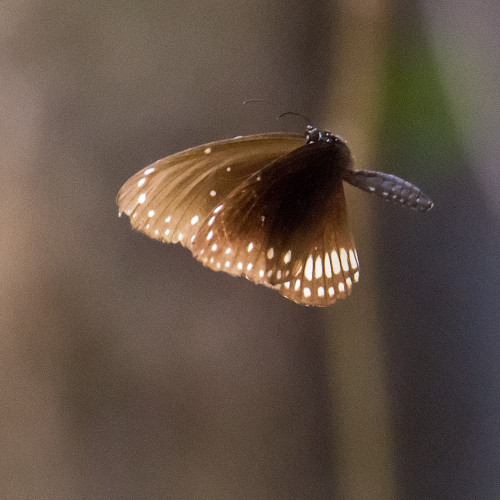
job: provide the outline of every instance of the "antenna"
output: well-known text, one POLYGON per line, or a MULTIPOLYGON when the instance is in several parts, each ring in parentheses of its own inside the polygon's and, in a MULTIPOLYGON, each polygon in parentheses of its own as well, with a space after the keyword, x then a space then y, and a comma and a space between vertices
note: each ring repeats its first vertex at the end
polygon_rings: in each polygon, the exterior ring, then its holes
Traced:
POLYGON ((266 103, 270 105, 274 105, 269 100, 265 99, 250 99, 243 101, 243 103, 245 106, 246 104, 259 102, 262 103, 266 103))
POLYGON ((285 116, 290 115, 294 115, 302 118, 306 123, 306 125, 311 125, 312 122, 311 121, 308 117, 302 114, 292 111, 288 111, 281 114, 277 117, 277 120, 280 119, 285 116))
MULTIPOLYGON (((303 119, 306 123, 306 125, 309 125, 313 122, 307 116, 293 111, 288 111, 283 113, 276 117, 277 121, 278 120, 285 116, 290 115, 294 115, 299 117, 303 119)), ((272 106, 276 104, 266 99, 254 98, 243 101, 244 106, 245 105, 251 103, 265 103, 272 106)))

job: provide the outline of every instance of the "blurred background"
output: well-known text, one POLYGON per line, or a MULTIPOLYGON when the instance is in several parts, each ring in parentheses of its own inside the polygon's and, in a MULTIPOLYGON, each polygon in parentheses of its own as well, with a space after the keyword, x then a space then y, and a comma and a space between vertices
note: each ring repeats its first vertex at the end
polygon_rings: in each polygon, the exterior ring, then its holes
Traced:
POLYGON ((500 140, 500 5, 498 1, 426 0, 252 1, 120 1, 96 2, 3 0, 0 9, 0 148, 2 176, 0 206, 0 498, 13 499, 500 499, 500 140), (348 300, 326 309, 303 308, 262 287, 202 267, 180 245, 163 245, 131 230, 126 218, 117 219, 116 192, 129 176, 157 159, 204 142, 272 130, 302 132, 303 122, 292 117, 276 123, 275 115, 287 110, 300 111, 347 140, 360 168, 388 171, 414 182, 433 198, 436 207, 424 217, 346 188, 350 220, 361 263, 361 280, 348 300), (268 98, 276 107, 240 104, 247 98, 268 98))

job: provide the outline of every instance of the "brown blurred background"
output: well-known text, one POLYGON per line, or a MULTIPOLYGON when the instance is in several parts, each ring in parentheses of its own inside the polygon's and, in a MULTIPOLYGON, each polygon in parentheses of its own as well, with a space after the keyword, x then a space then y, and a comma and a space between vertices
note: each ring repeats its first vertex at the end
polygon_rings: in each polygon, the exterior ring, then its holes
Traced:
POLYGON ((498 1, 356 0, 294 2, 166 1, 95 2, 4 0, 0 8, 0 136, 2 173, 0 211, 0 499, 500 499, 500 173, 500 45, 498 1), (424 217, 347 189, 350 218, 361 262, 361 280, 349 300, 324 310, 301 307, 264 288, 205 269, 178 245, 162 245, 133 232, 126 220, 116 218, 115 193, 129 176, 156 159, 203 142, 271 130, 302 131, 303 123, 293 118, 276 123, 275 114, 288 110, 300 111, 349 141, 360 168, 379 169, 407 178, 431 195, 437 206, 424 217), (247 98, 268 98, 278 106, 240 105, 247 98))

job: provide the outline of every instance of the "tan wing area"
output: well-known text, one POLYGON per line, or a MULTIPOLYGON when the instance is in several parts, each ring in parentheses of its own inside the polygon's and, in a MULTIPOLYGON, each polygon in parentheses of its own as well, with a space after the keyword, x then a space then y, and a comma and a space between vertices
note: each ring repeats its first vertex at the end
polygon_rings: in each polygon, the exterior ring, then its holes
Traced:
POLYGON ((152 238, 168 242, 179 242, 190 249, 199 228, 227 195, 254 173, 273 161, 304 144, 304 139, 301 135, 276 133, 242 137, 210 143, 178 153, 160 160, 138 172, 125 183, 120 190, 117 199, 119 211, 129 216, 132 226, 152 238))

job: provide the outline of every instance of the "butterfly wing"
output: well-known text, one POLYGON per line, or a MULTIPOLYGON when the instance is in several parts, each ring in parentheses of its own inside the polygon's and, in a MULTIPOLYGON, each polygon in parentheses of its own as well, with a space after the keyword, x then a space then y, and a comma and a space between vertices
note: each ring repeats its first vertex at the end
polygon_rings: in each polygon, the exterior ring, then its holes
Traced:
POLYGON ((210 218, 200 229, 192 248, 194 256, 212 269, 225 271, 234 275, 244 275, 255 282, 275 288, 286 297, 300 304, 326 306, 349 294, 353 283, 359 279, 359 266, 356 251, 347 221, 346 207, 342 183, 342 161, 332 144, 318 143, 303 146, 276 160, 251 176, 234 190, 213 210, 210 218))
POLYGON ((212 212, 233 189, 254 173, 281 156, 304 144, 304 136, 293 134, 273 133, 241 137, 202 145, 164 158, 145 168, 130 178, 120 189, 117 199, 119 210, 129 216, 133 227, 152 238, 168 242, 178 242, 191 249, 199 229, 210 217, 212 212))
POLYGON ((418 212, 425 212, 433 207, 433 202, 417 187, 409 182, 394 175, 376 171, 360 170, 346 170, 344 173, 344 180, 352 185, 361 189, 369 193, 374 194, 388 201, 400 204, 418 212))

